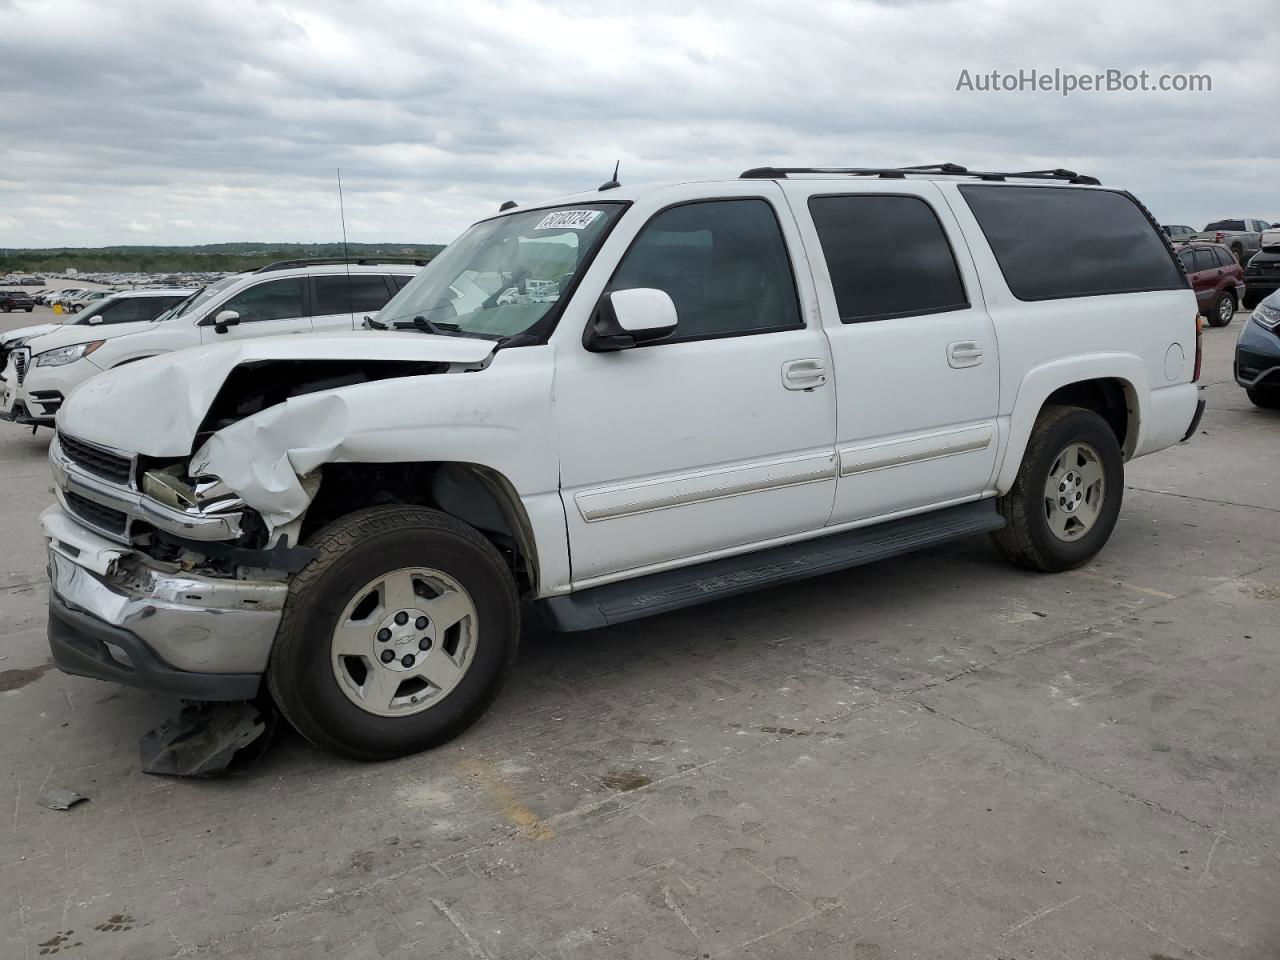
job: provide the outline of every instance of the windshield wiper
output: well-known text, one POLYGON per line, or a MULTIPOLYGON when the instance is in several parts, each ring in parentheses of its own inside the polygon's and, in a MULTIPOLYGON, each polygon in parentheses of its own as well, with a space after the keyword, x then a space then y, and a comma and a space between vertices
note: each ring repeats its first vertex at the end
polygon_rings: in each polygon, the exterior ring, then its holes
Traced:
POLYGON ((445 335, 456 334, 461 331, 461 325, 431 321, 421 315, 417 315, 412 318, 413 326, 425 332, 437 335, 445 335))

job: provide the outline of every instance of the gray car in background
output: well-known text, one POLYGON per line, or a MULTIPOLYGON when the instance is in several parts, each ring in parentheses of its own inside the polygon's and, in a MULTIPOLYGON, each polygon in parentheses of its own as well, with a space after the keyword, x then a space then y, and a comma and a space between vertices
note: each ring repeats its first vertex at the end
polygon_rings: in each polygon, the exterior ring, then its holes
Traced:
POLYGON ((1269 222, 1256 218, 1212 221, 1200 232, 1195 235, 1192 240, 1221 244, 1229 248, 1239 263, 1243 264, 1261 249, 1261 236, 1264 230, 1269 229, 1269 222))

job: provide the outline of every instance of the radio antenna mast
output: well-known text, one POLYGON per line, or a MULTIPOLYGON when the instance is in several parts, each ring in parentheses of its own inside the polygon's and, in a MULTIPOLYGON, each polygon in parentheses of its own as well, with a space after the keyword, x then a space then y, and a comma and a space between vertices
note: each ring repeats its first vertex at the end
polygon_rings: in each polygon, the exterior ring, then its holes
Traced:
POLYGON ((347 281, 346 287, 348 304, 348 312, 354 321, 353 297, 351 287, 350 261, 348 248, 347 233, 345 222, 345 211, 340 168, 337 168, 337 178, 343 246, 343 258, 345 265, 347 281))

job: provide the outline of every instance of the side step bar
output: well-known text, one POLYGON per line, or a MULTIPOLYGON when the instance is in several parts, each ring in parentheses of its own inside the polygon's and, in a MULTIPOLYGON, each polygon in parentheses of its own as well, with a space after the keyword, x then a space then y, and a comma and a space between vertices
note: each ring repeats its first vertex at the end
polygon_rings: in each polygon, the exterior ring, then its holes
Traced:
POLYGON ((853 567, 1003 527, 1005 523, 992 498, 761 551, 709 561, 694 566, 661 572, 538 601, 553 628, 564 632, 599 628, 744 593, 749 591, 853 567))

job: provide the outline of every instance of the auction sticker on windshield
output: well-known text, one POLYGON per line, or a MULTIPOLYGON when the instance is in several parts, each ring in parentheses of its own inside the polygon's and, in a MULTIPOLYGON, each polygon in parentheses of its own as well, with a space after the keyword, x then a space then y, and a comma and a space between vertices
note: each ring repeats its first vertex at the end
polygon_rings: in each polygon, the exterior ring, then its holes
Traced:
POLYGON ((593 223, 601 214, 600 210, 582 209, 584 210, 566 210, 550 213, 539 222, 534 229, 538 230, 553 229, 566 229, 581 230, 593 223))

